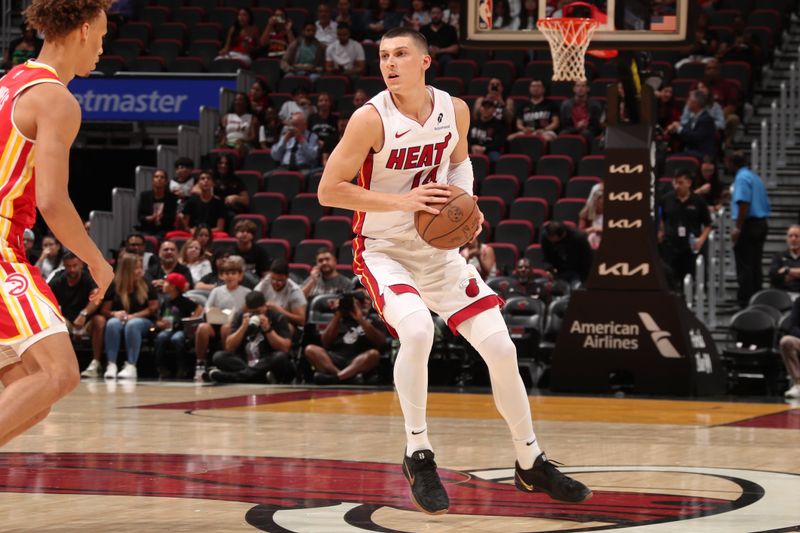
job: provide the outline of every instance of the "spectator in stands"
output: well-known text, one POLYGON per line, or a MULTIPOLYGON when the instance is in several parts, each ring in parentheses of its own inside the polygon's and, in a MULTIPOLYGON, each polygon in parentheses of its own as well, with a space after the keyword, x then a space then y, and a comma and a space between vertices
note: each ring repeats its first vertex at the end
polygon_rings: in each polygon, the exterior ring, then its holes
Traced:
MULTIPOLYGON (((740 61, 745 62, 753 67, 753 77, 756 81, 760 78, 761 66, 761 50, 759 46, 753 42, 752 34, 743 31, 735 32, 734 42, 729 45, 726 41, 721 43, 716 57, 723 62, 740 61)), ((742 19, 742 26, 745 24, 742 19)))
POLYGON ((256 142, 259 123, 252 111, 250 101, 246 93, 237 93, 227 113, 221 117, 218 141, 221 147, 235 148, 241 153, 254 146, 256 142))
POLYGON ((281 69, 288 74, 309 76, 312 80, 316 80, 324 70, 325 64, 325 46, 315 38, 316 27, 313 22, 309 21, 304 24, 302 34, 302 38, 295 40, 288 48, 281 60, 281 69))
POLYGON ((787 249, 781 252, 776 253, 772 261, 769 271, 770 282, 773 287, 793 293, 800 293, 800 225, 794 224, 787 229, 786 238, 787 249))
POLYGON ((342 74, 348 76, 360 76, 364 74, 365 68, 365 56, 363 46, 358 42, 351 39, 351 35, 350 26, 344 23, 339 23, 337 30, 337 40, 326 48, 326 72, 333 74, 342 74))
POLYGON ((590 194, 585 205, 579 213, 578 228, 587 235, 587 239, 592 249, 594 250, 598 249, 602 238, 603 226, 604 190, 603 184, 599 183, 592 187, 590 194))
POLYGON ((520 136, 533 134, 538 135, 548 141, 556 139, 560 122, 559 111, 559 105, 545 97, 545 86, 543 80, 533 79, 529 85, 530 100, 520 107, 516 115, 516 132, 509 135, 508 141, 520 136))
POLYGON ((721 77, 721 67, 718 59, 714 58, 706 62, 705 67, 705 75, 704 82, 710 91, 715 101, 719 103, 725 115, 725 135, 726 147, 732 147, 736 130, 741 123, 739 115, 740 97, 738 87, 732 82, 721 77))
POLYGON ((735 175, 731 205, 731 216, 735 226, 731 233, 731 239, 734 244, 734 252, 738 282, 737 299, 741 308, 745 308, 748 304, 751 296, 762 288, 762 261, 764 245, 768 231, 767 220, 771 212, 770 204, 764 184, 760 177, 747 166, 743 152, 734 152, 727 160, 730 169, 735 175))
POLYGON ((161 237, 168 231, 174 228, 177 206, 177 197, 167 189, 168 179, 166 171, 162 169, 155 169, 152 178, 152 189, 141 192, 138 199, 137 213, 139 222, 138 229, 143 232, 161 237))
POLYGON ((179 273, 185 277, 188 282, 190 287, 193 286, 194 280, 188 267, 178 262, 178 250, 174 241, 166 240, 161 243, 159 250, 159 260, 147 270, 147 276, 152 284, 157 290, 161 290, 162 286, 167 275, 173 272, 179 273))
POLYGON ((144 236, 138 233, 132 233, 127 236, 124 249, 125 253, 137 255, 142 259, 143 268, 146 270, 157 263, 158 259, 153 253, 146 250, 146 249, 144 236))
MULTIPOLYGON (((234 170, 234 160, 229 154, 221 154, 217 160, 216 166, 213 173, 214 181, 214 196, 219 198, 224 202, 226 209, 226 218, 230 219, 236 214, 242 213, 246 212, 249 205, 249 194, 241 178, 239 178, 234 170)), ((199 183, 193 190, 193 194, 200 195, 201 191, 199 183)))
POLYGON ((198 367, 206 367, 206 357, 210 343, 218 337, 223 344, 230 330, 229 319, 235 311, 243 307, 246 295, 252 290, 241 285, 244 275, 244 260, 239 256, 230 256, 223 261, 219 269, 223 283, 211 290, 205 305, 205 313, 206 321, 198 326, 195 335, 195 348, 198 367))
POLYGON ((703 198, 711 210, 717 211, 721 206, 721 197, 722 187, 719 178, 716 164, 714 159, 706 155, 702 161, 699 174, 694 186, 696 187, 693 192, 703 198))
POLYGON ((192 238, 198 241, 201 247, 201 255, 206 258, 211 259, 212 255, 211 249, 213 241, 213 237, 212 230, 205 224, 200 223, 196 226, 192 234, 192 238))
POLYGON ((692 192, 692 178, 688 170, 678 170, 673 179, 673 191, 666 193, 661 202, 659 229, 660 254, 665 263, 670 265, 676 282, 680 284, 688 273, 693 276, 696 255, 701 252, 711 231, 711 220, 707 204, 700 196, 692 192))
POLYGON ((447 9, 444 10, 443 17, 444 22, 449 25, 456 29, 456 33, 460 32, 460 0, 449 0, 447 3, 447 9))
POLYGON ((562 222, 556 221, 549 221, 543 227, 541 244, 545 262, 549 265, 547 271, 550 278, 563 280, 572 285, 585 282, 589 274, 592 262, 593 253, 585 234, 568 226, 562 222))
POLYGON ((23 243, 25 250, 27 260, 29 264, 35 264, 38 260, 40 253, 40 251, 35 248, 35 234, 33 230, 29 228, 26 228, 23 233, 23 243))
POLYGON ((194 167, 194 162, 189 157, 178 157, 174 164, 174 176, 169 185, 169 189, 178 199, 178 209, 179 211, 183 201, 190 196, 195 181, 192 176, 192 172, 194 167))
POLYGON ((257 228, 253 221, 247 219, 237 220, 234 226, 234 234, 237 241, 234 253, 243 258, 245 265, 245 271, 250 273, 260 278, 268 273, 271 261, 264 249, 255 245, 256 230, 257 228))
POLYGON ((442 68, 459 54, 460 47, 458 39, 458 35, 454 27, 444 22, 442 6, 436 5, 432 5, 430 11, 430 23, 421 27, 420 32, 426 37, 429 47, 429 55, 439 63, 442 68))
POLYGON ((669 134, 666 132, 672 123, 681 121, 681 115, 684 111, 675 99, 675 95, 671 85, 667 84, 656 92, 656 98, 658 98, 658 124, 666 135, 663 140, 669 142, 669 134))
POLYGON ((355 90, 353 94, 353 98, 352 103, 355 110, 363 106, 369 99, 368 95, 364 89, 359 88, 355 90))
POLYGON ((423 26, 428 25, 431 21, 431 14, 427 7, 425 0, 411 0, 411 13, 407 14, 403 19, 404 26, 415 29, 416 31, 420 31, 423 26))
POLYGON ((319 166, 319 139, 313 132, 308 129, 305 114, 296 112, 292 117, 290 124, 285 127, 280 139, 277 143, 272 146, 271 153, 272 158, 278 163, 280 169, 283 169, 308 173, 319 166))
POLYGON ((321 156, 321 164, 324 166, 328 156, 332 151, 339 139, 337 127, 337 119, 332 112, 333 101, 329 93, 322 92, 317 95, 317 112, 310 116, 308 122, 308 126, 311 132, 315 134, 319 140, 321 156))
POLYGON ((245 305, 234 316, 231 323, 231 332, 225 340, 225 350, 216 352, 213 357, 213 364, 217 367, 209 372, 209 377, 212 381, 222 383, 265 383, 290 382, 293 377, 293 369, 289 356, 292 332, 286 317, 270 308, 262 293, 254 291, 245 296, 245 305))
POLYGON ((508 0, 495 0, 493 4, 492 17, 492 30, 515 29, 518 27, 518 21, 511 16, 509 2, 508 0))
POLYGON ((519 24, 518 29, 523 30, 537 30, 538 12, 538 4, 537 0, 524 0, 519 17, 519 24))
POLYGON ((69 332, 74 338, 79 339, 87 335, 91 337, 93 360, 81 374, 82 377, 94 378, 99 377, 103 345, 103 339, 106 320, 101 314, 97 313, 99 305, 90 301, 91 294, 96 290, 96 286, 84 263, 71 252, 65 252, 63 260, 64 268, 48 283, 55 295, 69 332))
POLYGON ((471 265, 477 270, 482 279, 487 279, 498 275, 495 252, 493 248, 483 243, 475 236, 470 242, 460 248, 460 253, 466 260, 471 265))
POLYGON ((793 385, 784 393, 785 397, 795 399, 800 398, 800 298, 795 298, 789 319, 790 327, 788 334, 784 336, 780 339, 779 348, 788 373, 793 381, 793 385))
POLYGON ((248 7, 243 7, 238 10, 237 19, 233 26, 229 29, 226 38, 225 44, 220 50, 216 59, 235 59, 242 63, 245 67, 249 67, 252 62, 252 55, 256 48, 259 38, 259 29, 254 23, 252 11, 248 7))
POLYGON ((285 125, 291 120, 292 114, 301 113, 308 118, 315 110, 310 100, 307 87, 303 84, 296 87, 292 90, 292 99, 284 102, 281 107, 278 113, 278 117, 285 125))
MULTIPOLYGON (((350 0, 337 0, 337 6, 335 14, 335 21, 337 24, 337 28, 343 24, 347 24, 350 29, 352 35, 355 40, 361 40, 363 33, 363 22, 362 17, 358 14, 353 12, 350 0)), ((331 46, 329 44, 325 46, 331 46)))
POLYGON ((355 291, 342 294, 332 319, 321 333, 320 345, 310 344, 305 347, 303 352, 306 358, 315 369, 314 382, 319 385, 338 384, 354 380, 358 382, 363 380, 363 375, 377 367, 379 362, 381 349, 387 344, 387 334, 380 319, 369 316, 372 303, 363 287, 355 291))
POLYGON ((403 18, 397 9, 394 0, 377 0, 372 9, 367 12, 365 18, 365 22, 366 30, 364 36, 364 41, 378 42, 384 33, 389 30, 403 25, 403 18))
POLYGON ((179 260, 181 264, 189 268, 192 280, 200 280, 212 271, 211 261, 202 255, 202 248, 199 242, 195 239, 191 238, 185 242, 181 250, 179 260))
POLYGON ((157 368, 160 379, 170 379, 174 376, 180 379, 191 378, 194 365, 186 360, 186 336, 183 319, 200 317, 203 312, 203 307, 183 295, 188 285, 187 280, 180 274, 173 272, 167 276, 162 287, 162 292, 167 296, 161 304, 160 318, 155 321, 154 327, 158 332, 155 339, 155 355, 157 368), (172 348, 172 359, 169 358, 168 347, 172 348))
POLYGON ((221 248, 214 251, 210 260, 211 272, 207 274, 200 279, 195 281, 194 290, 210 291, 217 287, 225 284, 222 274, 224 264, 230 255, 230 251, 224 248, 221 248))
POLYGON ((320 3, 317 8, 317 19, 315 23, 315 39, 327 47, 337 39, 336 29, 337 31, 337 22, 332 19, 332 12, 330 6, 324 3, 320 3))
POLYGON ((313 297, 324 294, 341 293, 347 291, 350 287, 351 283, 349 279, 339 273, 336 269, 336 259, 333 252, 330 248, 324 247, 318 250, 315 256, 316 263, 312 268, 309 276, 303 285, 302 289, 303 293, 307 300, 311 300, 313 297))
POLYGON ((506 128, 504 122, 496 118, 495 113, 496 108, 493 102, 489 100, 484 100, 481 106, 478 119, 473 122, 470 128, 468 140, 470 153, 474 155, 485 154, 494 164, 500 157, 502 148, 506 139, 506 128))
POLYGON ((560 113, 560 121, 561 133, 568 134, 580 134, 586 137, 587 142, 590 146, 592 140, 601 133, 601 122, 603 111, 601 104, 588 98, 589 88, 586 81, 576 81, 573 86, 573 97, 562 102, 560 113))
POLYGON ((159 304, 156 291, 143 275, 144 272, 139 257, 127 254, 122 254, 114 279, 105 296, 101 313, 107 319, 104 340, 107 365, 104 377, 108 379, 137 379, 137 363, 141 347, 142 338, 152 326, 159 304), (123 335, 125 340, 127 360, 123 369, 117 372, 117 358, 123 335))
POLYGON ((266 298, 268 308, 285 315, 292 325, 301 326, 305 324, 306 316, 307 300, 301 288, 293 281, 289 279, 289 272, 288 263, 283 259, 276 259, 271 263, 269 274, 256 285, 254 291, 262 292, 266 298))
POLYGON ((287 18, 285 10, 280 7, 274 9, 273 15, 269 19, 267 25, 261 35, 259 42, 258 54, 273 57, 281 57, 286 51, 288 47, 295 39, 292 27, 292 20, 287 18))
POLYGON ((35 264, 44 279, 49 282, 49 277, 57 270, 63 267, 62 261, 66 251, 58 240, 53 235, 45 235, 42 240, 42 252, 35 264))
POLYGON ((3 64, 5 69, 9 70, 15 66, 25 63, 27 60, 36 58, 39 54, 43 44, 43 40, 38 37, 35 28, 26 22, 23 22, 21 26, 21 37, 11 40, 6 51, 3 64))
POLYGON ((529 259, 525 257, 518 260, 512 274, 521 287, 525 290, 525 294, 532 296, 537 295, 537 280, 542 279, 533 269, 529 259))
POLYGON ((248 93, 252 112, 262 125, 265 121, 265 111, 272 106, 268 93, 269 92, 267 84, 265 80, 258 77, 252 84, 248 93))
POLYGON ((270 107, 264 111, 264 120, 259 129, 259 144, 262 149, 268 149, 279 140, 282 124, 279 118, 278 113, 274 108, 270 107))
POLYGON ((682 151, 686 154, 702 159, 707 155, 714 158, 718 149, 715 135, 716 126, 706 107, 707 97, 703 92, 695 90, 690 93, 687 105, 690 115, 690 121, 684 125, 673 123, 668 131, 678 137, 683 145, 682 151))
MULTIPOLYGON (((707 85, 702 80, 697 82, 696 89, 704 93, 707 98, 706 108, 714 121, 716 127, 721 133, 724 132, 725 126, 725 116, 722 107, 714 99, 714 97, 707 85)), ((684 108, 681 117, 681 125, 685 125, 691 118, 691 111, 689 110, 688 101, 684 108)))
POLYGON ((193 195, 187 199, 179 217, 179 225, 182 229, 167 233, 167 238, 191 237, 198 224, 205 224, 211 229, 213 238, 224 238, 228 236, 225 230, 227 213, 224 202, 214 195, 214 179, 212 173, 208 171, 201 171, 197 181, 200 191, 200 195, 193 195))
POLYGON ((490 78, 486 95, 482 97, 477 98, 473 107, 473 120, 479 120, 484 102, 492 102, 494 118, 502 121, 507 129, 511 124, 514 113, 514 104, 512 100, 504 98, 504 87, 502 81, 497 78, 490 78))

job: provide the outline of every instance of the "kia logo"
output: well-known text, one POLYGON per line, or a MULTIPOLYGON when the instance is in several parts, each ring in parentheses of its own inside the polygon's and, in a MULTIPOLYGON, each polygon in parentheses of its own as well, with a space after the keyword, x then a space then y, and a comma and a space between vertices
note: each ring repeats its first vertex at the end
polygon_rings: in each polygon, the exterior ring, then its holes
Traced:
POLYGON ((608 227, 611 228, 629 229, 640 228, 642 227, 642 220, 640 219, 635 220, 623 219, 611 219, 608 223, 608 227))
POLYGON ((641 192, 633 193, 633 194, 627 191, 618 192, 617 193, 611 192, 608 195, 609 202, 610 201, 628 202, 633 201, 639 201, 643 200, 643 195, 641 192))
POLYGON ((611 266, 604 262, 599 265, 599 276, 616 276, 629 277, 638 275, 641 276, 647 276, 650 271, 650 265, 647 263, 643 263, 633 267, 627 262, 616 263, 611 266))
POLYGON ((619 165, 609 165, 609 172, 613 174, 625 174, 644 173, 644 165, 642 164, 632 166, 628 164, 623 164, 619 165))

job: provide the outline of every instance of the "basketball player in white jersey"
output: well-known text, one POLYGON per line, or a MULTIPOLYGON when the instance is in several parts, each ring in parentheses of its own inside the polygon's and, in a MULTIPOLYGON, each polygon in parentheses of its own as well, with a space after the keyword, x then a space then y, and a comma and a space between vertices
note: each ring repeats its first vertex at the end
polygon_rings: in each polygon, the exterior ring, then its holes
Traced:
POLYGON ((354 210, 354 268, 386 323, 401 341, 393 376, 404 416, 407 442, 402 469, 411 486, 413 503, 425 513, 440 514, 448 511, 449 499, 437 473, 426 424, 427 364, 433 341, 434 329, 429 308, 476 348, 488 365, 496 406, 510 427, 517 458, 515 484, 522 491, 542 490, 557 500, 580 503, 593 495, 587 487, 559 472, 546 458, 535 438, 527 394, 518 371, 516 350, 499 309, 502 301, 456 250, 442 251, 431 247, 417 235, 412 216, 417 210, 437 214, 436 205, 445 203, 449 195, 448 184, 473 192, 473 175, 467 147, 470 112, 465 102, 424 84, 424 75, 431 62, 425 37, 411 29, 399 28, 388 31, 380 41, 380 67, 387 88, 354 113, 342 138, 327 162, 318 192, 321 204, 354 210), (358 184, 350 183, 357 172, 358 184))

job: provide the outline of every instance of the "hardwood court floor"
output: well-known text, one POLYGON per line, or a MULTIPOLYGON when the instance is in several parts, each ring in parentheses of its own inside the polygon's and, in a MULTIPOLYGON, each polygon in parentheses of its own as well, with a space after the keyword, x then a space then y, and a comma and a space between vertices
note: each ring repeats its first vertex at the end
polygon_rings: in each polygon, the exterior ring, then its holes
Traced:
POLYGON ((705 532, 800 531, 800 409, 787 404, 538 396, 531 397, 537 435, 547 453, 594 490, 594 498, 582 504, 557 504, 541 494, 523 494, 512 486, 514 456, 508 431, 488 394, 433 393, 429 400, 429 427, 441 474, 451 498, 450 514, 431 517, 414 510, 399 465, 403 451, 403 426, 396 395, 391 391, 234 386, 208 387, 180 384, 84 382, 74 394, 63 400, 45 422, 0 451, 0 532, 215 532, 256 531, 317 533, 396 532, 520 533, 546 531, 705 532))

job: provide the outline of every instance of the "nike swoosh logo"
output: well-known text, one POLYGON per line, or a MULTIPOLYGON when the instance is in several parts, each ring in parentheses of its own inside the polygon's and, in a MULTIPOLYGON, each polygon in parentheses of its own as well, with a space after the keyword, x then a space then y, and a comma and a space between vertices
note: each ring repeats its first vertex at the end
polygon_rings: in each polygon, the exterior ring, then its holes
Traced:
POLYGON ((410 132, 411 131, 410 129, 402 133, 395 133, 395 138, 399 138, 410 132))
POLYGON ((412 430, 411 434, 414 435, 418 435, 423 433, 427 430, 425 429, 422 430, 418 432, 416 432, 412 430))
POLYGON ((526 489, 527 490, 531 492, 534 492, 534 486, 531 484, 526 483, 519 474, 520 473, 515 473, 516 477, 519 481, 526 489))
POLYGON ((526 446, 530 446, 536 442, 536 439, 534 439, 531 441, 526 443, 526 446))
POLYGON ((403 470, 410 484, 413 486, 415 478, 415 477, 408 469, 405 462, 403 464, 403 470))

